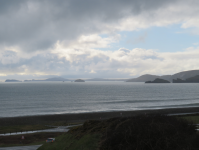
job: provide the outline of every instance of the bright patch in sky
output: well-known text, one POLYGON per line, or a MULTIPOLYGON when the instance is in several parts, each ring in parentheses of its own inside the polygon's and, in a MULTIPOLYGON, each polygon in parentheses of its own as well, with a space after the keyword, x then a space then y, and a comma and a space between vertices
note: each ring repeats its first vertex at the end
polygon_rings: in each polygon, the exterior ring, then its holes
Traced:
MULTIPOLYGON (((148 49, 152 49, 159 52, 174 52, 183 51, 189 47, 197 47, 199 43, 199 36, 193 32, 192 28, 185 29, 181 27, 181 23, 176 25, 171 25, 164 27, 151 27, 146 29, 142 29, 135 31, 126 31, 118 32, 119 36, 120 34, 120 38, 117 43, 112 43, 106 48, 102 48, 99 50, 109 50, 113 51, 117 50, 122 47, 130 50, 136 48, 148 49)), ((102 36, 103 38, 107 36, 102 36)))

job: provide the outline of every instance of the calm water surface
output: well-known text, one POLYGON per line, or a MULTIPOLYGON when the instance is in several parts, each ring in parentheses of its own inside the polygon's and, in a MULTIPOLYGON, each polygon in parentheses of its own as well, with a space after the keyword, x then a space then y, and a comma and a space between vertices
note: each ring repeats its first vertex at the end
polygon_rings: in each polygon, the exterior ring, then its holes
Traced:
POLYGON ((107 111, 130 110, 157 109, 167 108, 186 107, 199 107, 199 84, 195 83, 196 84, 181 83, 183 84, 151 84, 137 83, 115 82, 87 82, 83 83, 67 82, 34 82, 30 83, 23 82, 21 83, 0 83, 0 117, 24 116, 29 115, 57 114, 66 113, 98 112, 107 111))

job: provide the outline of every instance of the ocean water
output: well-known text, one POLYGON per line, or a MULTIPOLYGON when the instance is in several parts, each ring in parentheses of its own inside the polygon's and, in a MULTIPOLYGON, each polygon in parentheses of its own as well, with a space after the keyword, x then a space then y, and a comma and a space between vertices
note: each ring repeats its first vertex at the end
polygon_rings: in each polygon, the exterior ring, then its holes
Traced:
POLYGON ((154 109, 172 108, 193 107, 199 107, 199 84, 195 83, 167 84, 153 84, 122 82, 97 82, 92 81, 83 83, 67 82, 32 82, 10 83, 0 83, 0 117, 26 116, 31 115, 59 114, 68 113, 73 113, 115 111, 139 110, 154 109))

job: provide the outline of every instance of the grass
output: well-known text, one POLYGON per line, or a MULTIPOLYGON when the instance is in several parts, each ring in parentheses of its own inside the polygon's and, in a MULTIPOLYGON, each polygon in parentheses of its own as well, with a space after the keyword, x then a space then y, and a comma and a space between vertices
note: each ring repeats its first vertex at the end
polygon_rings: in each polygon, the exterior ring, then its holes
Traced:
POLYGON ((52 128, 53 127, 49 127, 44 125, 19 125, 15 126, 1 126, 0 129, 0 134, 9 133, 18 132, 31 131, 40 130, 52 128))
POLYGON ((71 123, 63 121, 58 121, 60 122, 54 122, 47 125, 56 126, 65 126, 76 125, 83 124, 83 122, 79 122, 71 123))
POLYGON ((68 127, 68 129, 73 129, 71 130, 78 128, 82 126, 83 125, 78 125, 74 126, 68 127))
MULTIPOLYGON (((0 147, 17 146, 37 145, 44 144, 37 150, 66 150, 64 149, 71 150, 96 150, 100 149, 100 144, 101 140, 103 141, 102 135, 106 133, 107 131, 111 130, 113 130, 115 134, 115 129, 119 129, 120 126, 123 126, 123 121, 125 125, 125 120, 121 121, 122 117, 117 124, 117 119, 111 119, 103 121, 93 121, 85 122, 83 126, 80 126, 70 127, 70 132, 66 133, 60 133, 56 135, 50 135, 46 133, 42 133, 30 134, 33 136, 28 137, 25 133, 25 137, 27 142, 22 144, 20 143, 21 135, 16 135, 17 138, 14 140, 14 136, 9 136, 7 141, 11 140, 10 141, 10 142, 4 142, 4 144, 1 136, 0 139, 0 147), (45 139, 49 137, 56 137, 56 141, 53 143, 45 143, 45 139), (116 128, 112 129, 112 126, 116 126, 116 128)), ((1 135, 3 133, 27 131, 37 130, 51 128, 43 125, 19 125, 17 126, 2 126, 0 127, 0 131, 1 135)), ((199 114, 195 114, 197 115, 191 115, 177 116, 177 118, 180 118, 186 120, 191 123, 198 124, 199 124, 199 114)), ((81 122, 72 124, 62 121, 58 121, 60 122, 54 122, 47 125, 56 126, 61 126, 74 125, 81 124, 79 123, 81 122)), ((121 130, 126 129, 126 127, 122 127, 121 130)), ((139 133, 143 130, 143 126, 142 129, 139 133)), ((160 127, 163 126, 162 124, 160 127)), ((141 122, 139 125, 140 126, 141 122)))
MULTIPOLYGON (((196 134, 195 127, 188 124, 188 122, 182 120, 175 117, 170 117, 159 115, 151 115, 147 116, 127 117, 112 118, 107 120, 91 120, 87 121, 81 126, 72 127, 69 132, 57 137, 55 143, 46 143, 37 150, 99 150, 97 149, 103 150, 108 149, 112 150, 117 149, 154 149, 154 150, 158 149, 173 150, 187 148, 191 150, 199 146, 195 143, 198 143, 199 136, 196 134)), ((190 117, 189 115, 185 117, 190 117)))
POLYGON ((199 124, 199 115, 198 114, 196 115, 186 115, 178 118, 181 118, 186 120, 195 124, 199 124))
POLYGON ((96 134, 98 133, 92 134, 87 134, 79 138, 76 138, 73 134, 67 133, 64 134, 56 138, 56 141, 53 143, 46 143, 37 149, 40 150, 66 150, 64 149, 71 150, 97 150, 98 148, 98 142, 100 141, 101 135, 102 134, 96 134))
POLYGON ((48 123, 48 125, 55 126, 68 126, 66 125, 70 124, 65 121, 55 121, 57 122, 48 123))
POLYGON ((42 125, 43 124, 33 125, 21 125, 5 126, 0 126, 0 134, 10 133, 17 132, 31 131, 40 130, 54 128, 49 126, 63 126, 74 125, 82 124, 80 123, 69 123, 62 121, 58 121, 60 122, 55 122, 47 125, 50 125, 48 126, 42 125))
MULTIPOLYGON (((4 147, 19 146, 37 145, 44 144, 46 139, 49 137, 56 137, 64 133, 34 133, 30 134, 24 134, 25 138, 24 142, 22 144, 21 141, 22 141, 21 138, 22 135, 1 136, 0 137, 0 147, 4 147), (52 135, 49 135, 50 134, 52 135)), ((0 134, 11 133, 19 132, 30 131, 40 130, 52 128, 51 126, 62 126, 75 125, 80 124, 80 122, 76 123, 70 123, 62 121, 59 121, 55 122, 48 124, 50 126, 45 126, 44 124, 32 125, 22 125, 4 126, 0 126, 0 134)), ((71 126, 70 128, 72 128, 71 126)))
POLYGON ((0 144, 0 147, 10 147, 21 146, 25 146, 38 145, 42 145, 46 142, 44 141, 39 141, 41 142, 36 142, 24 145, 25 144, 8 144, 10 145, 6 144, 0 144))
POLYGON ((63 134, 63 133, 58 132, 50 133, 42 132, 44 133, 36 133, 28 134, 24 134, 25 139, 23 140, 21 139, 22 135, 3 136, 0 136, 0 147, 4 147, 19 146, 38 145, 43 144, 44 144, 47 138, 52 137, 57 137, 63 134))

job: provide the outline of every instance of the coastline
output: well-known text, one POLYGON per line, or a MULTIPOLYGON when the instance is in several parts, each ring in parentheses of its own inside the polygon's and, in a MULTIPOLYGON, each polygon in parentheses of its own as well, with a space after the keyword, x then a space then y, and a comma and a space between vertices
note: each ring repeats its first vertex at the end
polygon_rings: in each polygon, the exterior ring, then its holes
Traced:
POLYGON ((144 114, 150 114, 154 113, 161 114, 169 114, 188 113, 199 113, 199 107, 190 107, 188 108, 173 108, 165 109, 145 110, 140 110, 128 111, 124 111, 104 112, 95 112, 72 114, 64 114, 44 115, 30 116, 10 117, 0 118, 0 126, 18 125, 35 124, 44 124, 46 125, 55 122, 63 121, 68 123, 72 123, 83 122, 87 120, 91 120, 106 119, 115 117, 128 116, 132 116, 144 114), (122 116, 121 114, 122 112, 122 116))

